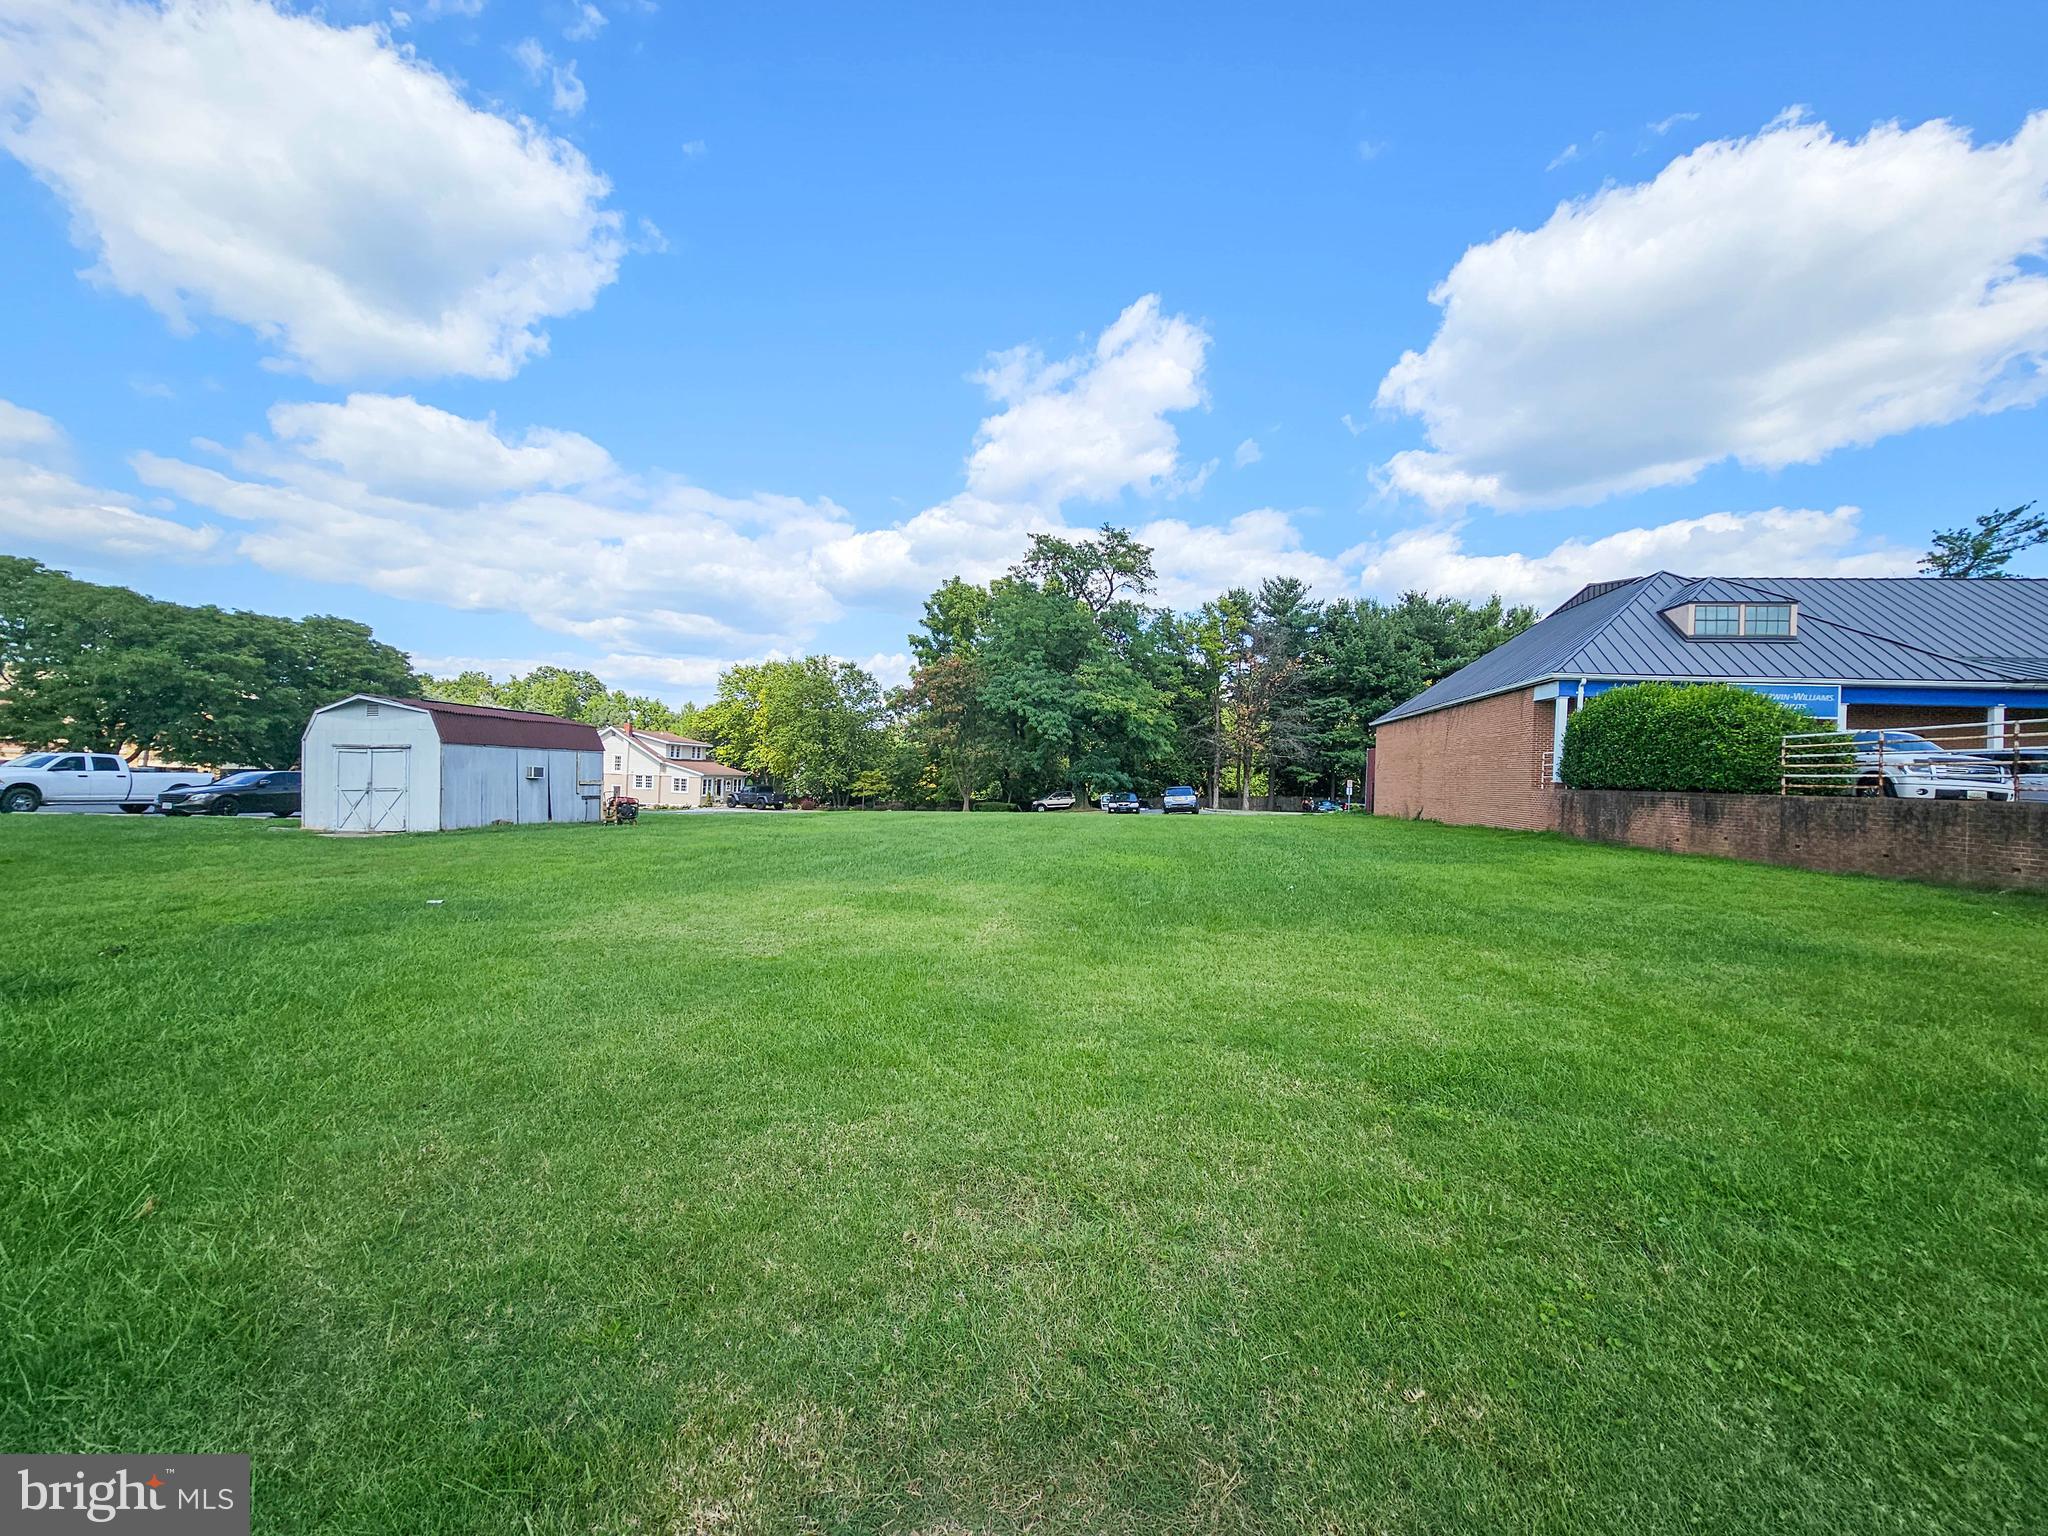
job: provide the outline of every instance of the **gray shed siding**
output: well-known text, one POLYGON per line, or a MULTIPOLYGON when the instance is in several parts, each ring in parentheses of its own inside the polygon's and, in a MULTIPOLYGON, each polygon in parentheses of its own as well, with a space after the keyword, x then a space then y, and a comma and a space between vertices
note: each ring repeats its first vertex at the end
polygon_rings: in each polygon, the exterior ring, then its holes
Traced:
POLYGON ((423 832, 436 830, 443 746, 426 711, 389 701, 357 699, 344 700, 314 712, 301 739, 301 826, 313 830, 374 830, 388 832, 423 832), (373 829, 352 825, 341 783, 344 757, 367 748, 403 753, 405 765, 399 776, 407 783, 402 805, 392 807, 373 829))
POLYGON ((602 753, 448 743, 442 749, 440 826, 445 829, 485 826, 497 823, 593 822, 599 820, 602 753), (542 777, 529 781, 527 770, 538 767, 542 777))

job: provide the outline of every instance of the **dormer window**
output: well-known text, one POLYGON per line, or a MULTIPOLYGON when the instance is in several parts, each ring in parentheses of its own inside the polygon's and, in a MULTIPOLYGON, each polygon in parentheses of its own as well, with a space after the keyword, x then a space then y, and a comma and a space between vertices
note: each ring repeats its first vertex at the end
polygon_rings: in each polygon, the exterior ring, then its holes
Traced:
POLYGON ((1695 638, 1721 638, 1740 637, 1743 604, 1695 604, 1693 608, 1693 634, 1695 638))
POLYGON ((1747 604, 1743 610, 1743 634, 1760 638, 1789 638, 1793 633, 1793 607, 1789 604, 1747 604))
POLYGON ((667 748, 667 757, 672 760, 682 760, 686 756, 684 748, 679 744, 670 744, 667 748))
POLYGON ((1788 602, 1702 602, 1680 604, 1665 611, 1666 615, 1679 630, 1693 640, 1788 640, 1797 636, 1797 606, 1788 602))

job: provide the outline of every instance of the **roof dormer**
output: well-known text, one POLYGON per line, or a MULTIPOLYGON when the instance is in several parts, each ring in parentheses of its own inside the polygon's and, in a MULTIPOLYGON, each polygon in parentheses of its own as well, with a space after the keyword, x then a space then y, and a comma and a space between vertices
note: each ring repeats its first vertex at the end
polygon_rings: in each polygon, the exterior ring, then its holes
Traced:
POLYGON ((1798 604, 1792 599, 1739 586, 1734 583, 1716 580, 1696 582, 1679 592, 1674 601, 1660 610, 1661 615, 1689 640, 1702 642, 1759 640, 1784 642, 1797 639, 1799 618, 1798 604))

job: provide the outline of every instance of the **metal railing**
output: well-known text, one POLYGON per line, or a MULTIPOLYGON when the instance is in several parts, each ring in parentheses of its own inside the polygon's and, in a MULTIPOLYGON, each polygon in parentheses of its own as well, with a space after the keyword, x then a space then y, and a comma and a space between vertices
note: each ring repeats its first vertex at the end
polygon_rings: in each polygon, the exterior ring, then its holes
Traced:
POLYGON ((1976 721, 1951 724, 1873 727, 1788 734, 1781 740, 1781 794, 1860 794, 1932 799, 2048 800, 2048 718, 1998 722, 1976 721))

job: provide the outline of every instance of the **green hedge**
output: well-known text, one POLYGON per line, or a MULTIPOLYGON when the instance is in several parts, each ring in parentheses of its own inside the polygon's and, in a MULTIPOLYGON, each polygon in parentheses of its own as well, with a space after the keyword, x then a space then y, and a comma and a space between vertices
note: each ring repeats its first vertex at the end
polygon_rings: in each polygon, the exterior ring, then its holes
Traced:
POLYGON ((1018 808, 1015 804, 1001 801, 985 800, 977 800, 972 803, 971 810, 977 812, 1015 812, 1018 808))
POLYGON ((1590 700, 1569 721, 1559 775, 1571 788, 1734 793, 1777 793, 1781 784, 1780 748, 1783 735, 1827 729, 1826 725, 1805 712, 1736 685, 1644 683, 1613 689, 1590 700))

